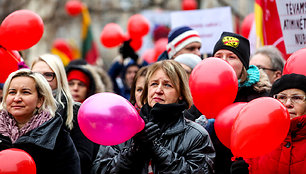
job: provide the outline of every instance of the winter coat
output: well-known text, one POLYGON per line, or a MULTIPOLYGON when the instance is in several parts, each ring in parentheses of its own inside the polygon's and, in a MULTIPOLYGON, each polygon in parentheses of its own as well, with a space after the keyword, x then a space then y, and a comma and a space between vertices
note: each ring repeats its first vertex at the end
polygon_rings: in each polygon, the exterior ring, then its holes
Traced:
POLYGON ((70 137, 68 132, 62 127, 63 121, 61 117, 57 115, 44 123, 38 127, 28 132, 17 139, 13 144, 9 137, 0 134, 0 151, 5 149, 14 148, 22 149, 31 155, 35 162, 37 170, 37 174, 81 174, 80 165, 80 160, 75 147, 70 137))
POLYGON ((148 173, 148 168, 150 161, 153 173, 212 173, 215 154, 213 147, 208 134, 204 128, 190 120, 184 119, 182 112, 186 108, 187 104, 167 104, 163 105, 158 103, 152 108, 146 104, 142 107, 140 116, 146 121, 151 121, 157 124, 161 131, 161 135, 151 146, 137 147, 134 142, 133 138, 124 143, 114 146, 100 146, 100 150, 94 163, 92 173, 100 174, 109 173, 131 173, 135 174, 140 173, 148 173))
POLYGON ((272 174, 270 173, 279 174, 306 174, 306 115, 294 118, 291 121, 290 130, 286 138, 283 142, 278 148, 267 154, 263 156, 257 158, 246 160, 249 164, 249 168, 250 174, 272 174))
MULTIPOLYGON (((80 158, 81 168, 82 174, 88 174, 90 171, 92 163, 95 158, 99 148, 99 145, 94 143, 91 141, 86 137, 85 136, 80 129, 77 118, 78 114, 78 111, 80 107, 80 103, 75 102, 73 106, 73 126, 72 130, 69 130, 69 129, 65 127, 66 130, 70 132, 71 139, 72 139, 77 151, 80 158)), ((65 122, 67 118, 67 101, 63 94, 62 101, 64 105, 64 107, 63 108, 60 104, 56 112, 60 114, 62 117, 64 121, 65 122)))

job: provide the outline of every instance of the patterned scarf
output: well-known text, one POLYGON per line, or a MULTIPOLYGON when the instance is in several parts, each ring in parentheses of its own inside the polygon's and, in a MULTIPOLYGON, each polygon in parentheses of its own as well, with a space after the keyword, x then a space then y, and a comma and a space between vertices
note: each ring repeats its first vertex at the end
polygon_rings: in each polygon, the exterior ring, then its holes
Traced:
POLYGON ((7 111, 3 110, 1 110, 0 113, 0 134, 4 135, 2 136, 7 136, 11 139, 12 143, 15 143, 18 138, 30 131, 38 127, 50 119, 51 119, 51 116, 49 112, 48 111, 44 111, 35 115, 20 129, 19 128, 16 121, 7 111))

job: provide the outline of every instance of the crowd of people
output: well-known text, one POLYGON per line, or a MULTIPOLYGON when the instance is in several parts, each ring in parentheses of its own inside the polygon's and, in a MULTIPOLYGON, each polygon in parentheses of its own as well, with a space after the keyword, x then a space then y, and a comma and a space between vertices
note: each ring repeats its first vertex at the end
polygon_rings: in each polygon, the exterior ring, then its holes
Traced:
POLYGON ((22 68, 10 74, 5 83, 1 84, 2 98, 0 113, 0 150, 12 148, 19 148, 29 153, 33 158, 36 164, 38 174, 46 173, 85 174, 130 173, 215 173, 219 174, 228 173, 236 174, 245 173, 302 173, 306 171, 305 130, 306 100, 306 76, 299 74, 292 74, 282 75, 285 61, 278 49, 273 46, 265 46, 258 48, 254 54, 250 56, 250 45, 249 40, 238 34, 230 32, 223 32, 212 50, 212 56, 217 58, 224 59, 233 69, 238 80, 238 91, 234 102, 247 102, 260 97, 272 97, 283 103, 290 115, 290 129, 286 138, 274 151, 256 158, 232 160, 233 155, 230 149, 222 144, 215 132, 214 119, 207 119, 194 104, 189 86, 189 77, 195 67, 203 60, 200 50, 202 42, 197 31, 187 26, 182 26, 173 29, 169 32, 167 49, 159 56, 158 61, 150 64, 140 58, 130 45, 130 40, 124 42, 120 48, 118 57, 114 61, 108 72, 83 60, 72 61, 65 67, 57 55, 47 53, 36 57, 28 68, 22 68), (122 144, 107 146, 97 144, 89 140, 81 131, 77 121, 78 111, 82 103, 89 97, 94 94, 107 91, 116 93, 129 100, 136 109, 145 123, 144 129, 122 144))

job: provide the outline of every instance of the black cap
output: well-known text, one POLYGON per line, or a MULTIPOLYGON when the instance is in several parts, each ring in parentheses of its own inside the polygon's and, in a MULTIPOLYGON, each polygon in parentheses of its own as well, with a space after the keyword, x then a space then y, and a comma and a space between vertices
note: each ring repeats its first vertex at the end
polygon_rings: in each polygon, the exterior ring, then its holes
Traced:
POLYGON ((238 34, 229 32, 223 32, 220 38, 215 45, 213 52, 213 56, 219 50, 223 49, 231 51, 238 56, 245 68, 248 69, 249 67, 250 49, 250 45, 249 40, 242 36, 238 34))
POLYGON ((272 96, 281 92, 288 89, 292 89, 294 88, 302 90, 306 93, 306 76, 300 74, 296 74, 292 73, 293 74, 287 74, 282 76, 280 79, 276 80, 272 86, 270 93, 270 96, 272 96))

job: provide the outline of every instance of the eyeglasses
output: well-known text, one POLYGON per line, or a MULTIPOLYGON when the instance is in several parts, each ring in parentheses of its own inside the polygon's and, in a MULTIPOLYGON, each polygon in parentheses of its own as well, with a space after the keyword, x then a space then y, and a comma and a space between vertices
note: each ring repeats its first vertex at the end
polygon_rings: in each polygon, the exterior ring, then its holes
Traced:
POLYGON ((55 78, 55 73, 53 72, 46 72, 42 74, 47 81, 50 82, 55 78))
POLYGON ((283 103, 285 104, 286 103, 289 98, 291 102, 294 103, 303 103, 305 100, 306 96, 304 95, 295 95, 289 96, 282 94, 277 94, 273 95, 273 98, 277 99, 283 103))
POLYGON ((274 71, 278 71, 275 69, 267 68, 257 65, 258 69, 267 70, 274 71))

